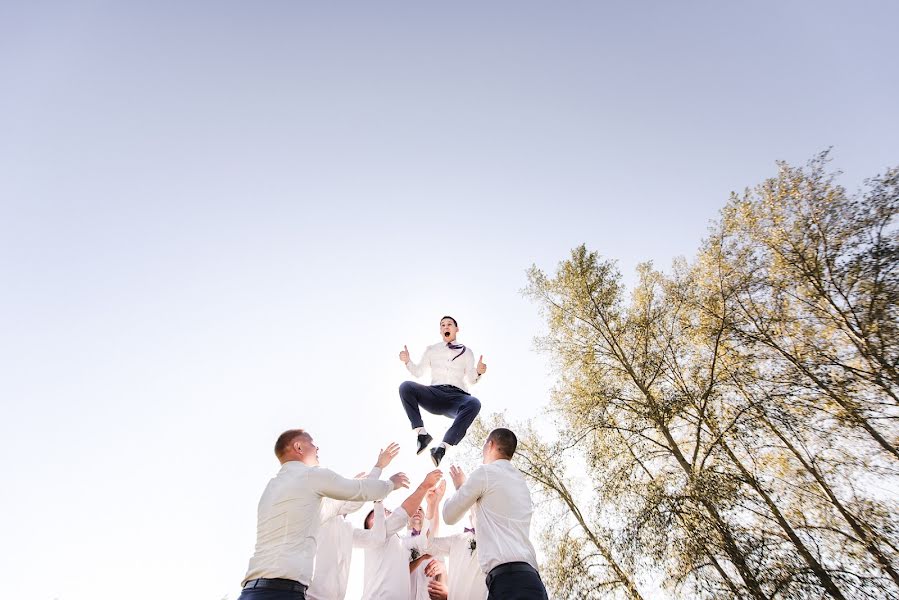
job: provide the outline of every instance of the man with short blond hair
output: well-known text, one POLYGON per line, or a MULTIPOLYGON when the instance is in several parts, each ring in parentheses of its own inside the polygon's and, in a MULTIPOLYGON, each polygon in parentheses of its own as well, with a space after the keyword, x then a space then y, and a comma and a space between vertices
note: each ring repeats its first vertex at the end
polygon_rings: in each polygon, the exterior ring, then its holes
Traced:
POLYGON ((408 478, 402 473, 395 474, 387 481, 372 479, 347 479, 330 470, 319 467, 318 449, 309 433, 302 429, 291 429, 281 434, 276 441, 274 451, 281 465, 279 472, 267 485, 258 504, 257 515, 257 540, 254 554, 250 559, 239 600, 305 600, 305 593, 312 579, 316 549, 316 539, 321 523, 321 507, 323 498, 361 501, 382 499, 397 488, 408 487, 408 478))

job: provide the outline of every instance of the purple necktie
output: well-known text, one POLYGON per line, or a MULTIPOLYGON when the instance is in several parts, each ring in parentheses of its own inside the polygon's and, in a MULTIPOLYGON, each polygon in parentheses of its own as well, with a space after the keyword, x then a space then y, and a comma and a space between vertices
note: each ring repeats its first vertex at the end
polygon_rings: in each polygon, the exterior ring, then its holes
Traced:
POLYGON ((464 528, 464 532, 468 533, 469 532, 473 534, 475 534, 475 529, 473 528, 466 528, 468 527, 464 528))
POLYGON ((411 532, 411 536, 416 536, 420 535, 421 531, 420 530, 412 529, 411 532))
POLYGON ((451 360, 453 361, 463 354, 467 348, 463 345, 459 344, 447 343, 447 347, 452 350, 462 350, 451 360))

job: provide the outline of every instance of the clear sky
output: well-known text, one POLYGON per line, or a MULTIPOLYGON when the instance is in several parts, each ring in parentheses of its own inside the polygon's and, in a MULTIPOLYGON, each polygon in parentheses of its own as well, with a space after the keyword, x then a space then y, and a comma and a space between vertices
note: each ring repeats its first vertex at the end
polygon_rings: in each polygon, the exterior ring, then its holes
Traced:
MULTIPOLYGON (((550 270, 579 242, 619 261, 625 273, 645 259, 666 267, 675 255, 691 256, 728 194, 774 174, 776 158, 801 163, 828 146, 849 187, 899 161, 896 2, 407 2, 98 2, 5 2, 0 5, 0 568, 4 598, 66 600, 235 597, 254 542, 256 502, 277 464, 270 447, 282 429, 305 426, 316 437, 324 464, 348 475, 371 467, 380 446, 394 438, 405 446, 394 466, 419 478, 431 463, 412 453, 412 438, 395 390, 407 374, 396 355, 405 343, 415 356, 437 339, 437 319, 448 312, 460 320, 460 339, 482 355, 490 370, 476 389, 486 411, 505 410, 515 419, 539 415, 553 381, 546 357, 534 353, 531 339, 543 330, 538 313, 519 293, 531 263, 550 270)), ((449 422, 434 417, 429 428, 441 432, 449 422)))

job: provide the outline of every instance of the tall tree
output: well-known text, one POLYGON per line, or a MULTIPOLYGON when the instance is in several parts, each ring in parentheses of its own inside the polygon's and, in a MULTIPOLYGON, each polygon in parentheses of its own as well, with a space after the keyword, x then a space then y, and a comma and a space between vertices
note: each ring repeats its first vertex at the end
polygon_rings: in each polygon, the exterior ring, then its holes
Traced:
POLYGON ((526 472, 544 490, 552 492, 573 517, 573 529, 555 533, 573 551, 558 554, 588 574, 585 546, 603 556, 606 572, 617 564, 629 581, 638 581, 641 569, 664 568, 671 593, 687 597, 736 598, 899 597, 895 497, 871 491, 897 485, 899 329, 896 320, 899 297, 899 258, 895 218, 899 204, 898 169, 870 181, 864 194, 850 198, 825 169, 825 154, 798 170, 782 164, 778 176, 728 203, 692 265, 678 260, 668 275, 641 264, 633 291, 627 298, 615 265, 580 245, 550 276, 534 266, 526 292, 545 314, 549 332, 539 345, 557 361, 559 380, 552 404, 560 435, 558 445, 532 442, 535 456, 561 456, 573 450, 583 457, 593 496, 587 499, 571 492, 557 459, 530 464, 526 472), (605 532, 600 545, 590 539, 596 529, 605 532))

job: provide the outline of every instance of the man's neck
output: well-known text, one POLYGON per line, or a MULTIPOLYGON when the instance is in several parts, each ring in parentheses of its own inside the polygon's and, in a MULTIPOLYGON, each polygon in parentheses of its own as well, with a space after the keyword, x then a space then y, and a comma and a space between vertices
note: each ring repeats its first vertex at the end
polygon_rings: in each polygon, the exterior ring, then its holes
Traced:
POLYGON ((509 460, 506 456, 493 455, 489 455, 484 459, 483 464, 489 464, 493 463, 497 461, 504 460, 508 461, 509 460))

